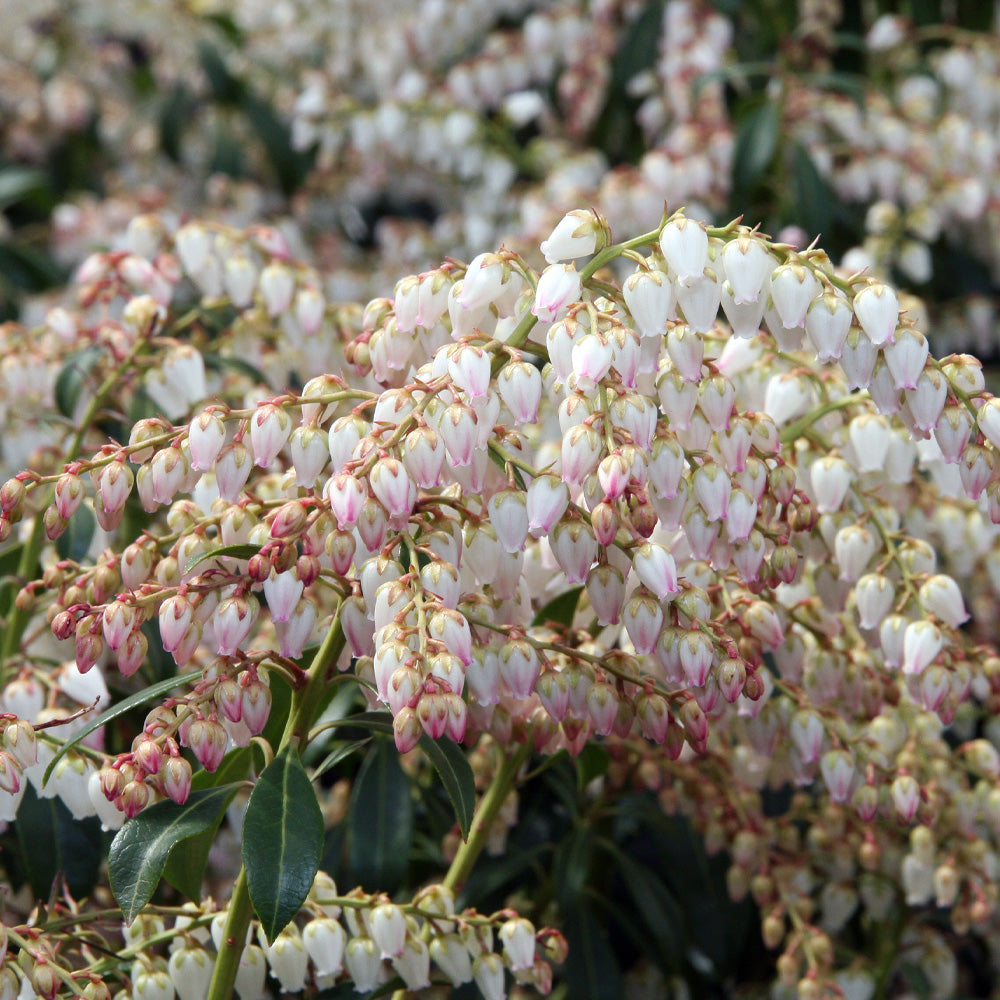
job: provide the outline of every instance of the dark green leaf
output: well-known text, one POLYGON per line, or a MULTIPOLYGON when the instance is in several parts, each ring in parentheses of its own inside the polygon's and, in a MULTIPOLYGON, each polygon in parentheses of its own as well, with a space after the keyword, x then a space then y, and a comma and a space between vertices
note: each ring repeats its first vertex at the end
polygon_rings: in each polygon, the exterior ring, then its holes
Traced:
POLYGON ((580 901, 589 874, 592 852, 592 832, 588 825, 576 825, 559 845, 556 851, 554 862, 554 872, 555 888, 560 907, 565 911, 573 909, 580 901))
POLYGON ((930 980, 920 965, 913 961, 906 961, 901 964, 899 970, 901 975, 909 989, 921 1000, 928 1000, 934 993, 930 980))
POLYGON ((70 355, 57 376, 54 389, 55 402, 60 413, 67 417, 72 418, 83 387, 88 377, 104 353, 99 345, 91 345, 70 355))
POLYGON ((601 924, 590 905, 580 903, 565 912, 565 932, 572 958, 565 966, 569 997, 591 1000, 620 1000, 624 993, 623 983, 617 960, 601 924))
POLYGON ((72 896, 77 900, 89 895, 96 883, 103 856, 100 823, 94 816, 78 822, 59 798, 39 798, 30 782, 19 807, 15 824, 22 870, 36 898, 47 899, 57 878, 63 877, 72 896))
POLYGON ((159 882, 169 855, 178 843, 209 828, 226 808, 240 786, 235 784, 191 793, 186 803, 180 806, 170 800, 162 800, 126 822, 113 840, 109 857, 109 872, 111 888, 122 910, 125 922, 130 923, 152 896, 159 882))
POLYGON ((832 215, 835 204, 835 196, 818 171, 810 155, 801 144, 797 144, 794 151, 792 169, 795 202, 791 220, 804 228, 810 238, 829 233, 832 221, 832 215))
POLYGON ((391 713, 381 710, 379 711, 368 711, 345 717, 339 721, 339 725, 355 727, 389 735, 394 733, 391 713))
POLYGON ((568 627, 572 625, 580 595, 585 589, 581 586, 572 588, 549 601, 536 615, 532 624, 537 627, 553 622, 568 627))
POLYGON ((370 737, 352 742, 337 742, 313 773, 314 780, 343 760, 364 748, 370 741, 370 737))
POLYGON ((96 516, 88 503, 82 503, 69 521, 67 528, 55 543, 56 550, 60 558, 78 562, 85 556, 91 545, 96 527, 96 516))
POLYGON ((610 755, 604 745, 597 743, 587 742, 580 754, 575 759, 577 774, 578 789, 582 791, 591 781, 604 775, 607 771, 610 764, 610 755))
POLYGON ((323 844, 323 819, 315 793, 295 748, 287 745, 263 771, 250 797, 244 818, 242 852, 250 897, 268 940, 272 941, 297 913, 307 896, 319 866, 323 844))
POLYGON ((420 741, 420 747, 430 760, 439 774, 452 805, 462 833, 463 840, 467 841, 475 807, 475 784, 473 772, 465 754, 459 746, 450 740, 446 739, 435 741, 425 734, 420 741))
POLYGON ((53 259, 46 253, 26 242, 11 240, 0 244, 0 271, 6 281, 22 289, 30 291, 39 291, 65 282, 65 276, 53 259))
POLYGON ((219 371, 229 369, 245 375, 257 383, 263 385, 269 385, 267 377, 255 366, 243 359, 211 352, 203 352, 202 356, 206 367, 211 370, 219 371))
POLYGON ((165 155, 175 162, 179 162, 182 154, 182 140, 184 131, 190 119, 191 103, 191 96, 186 86, 182 83, 176 83, 164 97, 159 116, 159 125, 160 145, 165 155))
POLYGON ((224 557, 240 559, 249 559, 260 552, 260 546, 244 543, 220 546, 202 554, 190 562, 185 569, 185 573, 189 573, 200 564, 208 560, 224 557))
POLYGON ((733 162, 733 190, 734 200, 742 199, 749 203, 758 182, 773 162, 777 148, 781 121, 779 105, 774 101, 767 100, 748 115, 739 126, 733 162))
POLYGON ((159 699, 160 696, 177 687, 200 678, 203 673, 199 670, 176 676, 145 688, 101 713, 87 724, 59 749, 46 769, 43 779, 43 783, 47 781, 58 761, 71 749, 79 744, 86 736, 134 708, 159 699))
POLYGON ((16 166, 9 166, 0 170, 0 210, 5 209, 28 196, 45 188, 46 184, 45 176, 39 171, 34 169, 16 166))
POLYGON ((366 757, 356 778, 348 817, 349 861, 354 880, 367 890, 396 891, 406 873, 413 835, 413 810, 409 779, 401 767, 394 744, 387 739, 379 739, 366 757))
POLYGON ((199 63, 212 91, 212 97, 221 104, 237 104, 245 94, 245 85, 230 72, 218 50, 206 41, 198 46, 199 63))
POLYGON ((271 707, 262 737, 273 747, 279 747, 291 708, 292 698, 292 688, 285 676, 273 670, 270 674, 271 707))
POLYGON ((303 182, 309 169, 311 158, 296 150, 292 143, 290 130, 269 104, 255 96, 249 96, 243 101, 242 109, 247 119, 263 146, 284 194, 291 195, 303 182))
MULTIPOLYGON (((182 850, 170 852, 162 877, 191 900, 199 900, 209 854, 219 827, 224 819, 224 812, 220 811, 215 821, 202 832, 186 839, 182 850)), ((237 748, 227 754, 215 773, 200 769, 193 775, 192 790, 198 791, 242 781, 247 777, 251 752, 249 748, 237 748)))

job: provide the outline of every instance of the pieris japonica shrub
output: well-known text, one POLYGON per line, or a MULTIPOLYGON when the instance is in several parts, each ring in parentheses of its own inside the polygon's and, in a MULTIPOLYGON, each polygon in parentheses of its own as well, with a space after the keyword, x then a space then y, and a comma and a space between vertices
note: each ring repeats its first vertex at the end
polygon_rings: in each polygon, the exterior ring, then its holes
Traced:
POLYGON ((482 995, 657 996, 703 992, 729 977, 777 997, 955 995, 962 942, 978 950, 974 973, 993 975, 1000 817, 995 606, 1000 586, 1000 408, 973 356, 937 357, 891 284, 837 268, 818 246, 797 251, 735 221, 720 228, 668 211, 654 230, 618 241, 602 216, 577 209, 555 227, 531 262, 504 247, 406 277, 365 306, 334 303, 274 230, 149 223, 146 252, 96 253, 76 272, 75 295, 36 328, 4 327, 11 430, 0 502, 3 709, 0 797, 7 865, 2 996, 259 997, 269 990, 327 995, 482 995))

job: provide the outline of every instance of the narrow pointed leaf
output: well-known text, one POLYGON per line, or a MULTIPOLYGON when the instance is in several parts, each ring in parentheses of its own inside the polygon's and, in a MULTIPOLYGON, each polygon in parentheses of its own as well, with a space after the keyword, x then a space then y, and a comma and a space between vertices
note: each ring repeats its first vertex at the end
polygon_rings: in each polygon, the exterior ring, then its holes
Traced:
POLYGON ((370 741, 371 737, 363 739, 344 743, 340 742, 332 749, 318 766, 313 773, 314 780, 343 760, 365 747, 370 741))
POLYGON ((367 890, 395 891, 406 873, 413 836, 413 807, 409 778, 401 767, 394 744, 386 739, 380 739, 366 756, 355 782, 347 821, 349 838, 348 857, 353 878, 367 890))
POLYGON ((162 695, 175 688, 201 677, 203 673, 199 670, 168 678, 161 682, 147 687, 104 711, 80 730, 74 734, 73 738, 62 745, 47 767, 43 779, 43 784, 47 781, 58 761, 91 733, 134 708, 158 699, 162 695))
POLYGON ((272 941, 297 913, 305 900, 319 866, 323 843, 323 820, 314 790, 295 748, 288 746, 281 751, 262 773, 249 799, 243 826, 243 857, 250 897, 268 940, 272 941))
POLYGON ((553 622, 570 627, 575 616, 580 596, 584 589, 582 586, 572 588, 549 601, 536 615, 532 624, 536 626, 540 626, 553 622))
POLYGON ((123 912, 123 919, 129 924, 152 896, 159 882, 170 853, 178 843, 209 828, 226 808, 240 786, 234 784, 192 793, 184 805, 178 805, 168 800, 160 801, 125 823, 112 842, 109 858, 109 871, 111 888, 123 912))
POLYGON ((239 559, 250 559, 260 551, 260 547, 252 544, 241 543, 221 546, 202 554, 190 562, 185 569, 187 573, 205 561, 221 557, 229 557, 239 559))
POLYGON ((425 734, 420 741, 420 747, 433 764, 439 775, 453 807, 462 834, 463 840, 467 841, 475 807, 475 785, 473 772, 464 752, 457 744, 447 739, 433 740, 425 734))

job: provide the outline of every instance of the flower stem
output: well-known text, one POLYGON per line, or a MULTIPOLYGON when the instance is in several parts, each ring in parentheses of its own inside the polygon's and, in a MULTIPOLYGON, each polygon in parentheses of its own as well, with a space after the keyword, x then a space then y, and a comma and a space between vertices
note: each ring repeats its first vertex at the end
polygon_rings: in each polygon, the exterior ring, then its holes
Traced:
MULTIPOLYGON (((342 627, 339 606, 330 627, 308 670, 308 680, 302 688, 294 692, 291 710, 277 751, 290 744, 297 745, 306 740, 315 715, 319 697, 326 683, 326 676, 330 667, 336 662, 346 642, 342 627)), ((248 889, 245 866, 241 866, 229 907, 223 937, 206 1000, 230 1000, 252 913, 252 907, 248 889)))

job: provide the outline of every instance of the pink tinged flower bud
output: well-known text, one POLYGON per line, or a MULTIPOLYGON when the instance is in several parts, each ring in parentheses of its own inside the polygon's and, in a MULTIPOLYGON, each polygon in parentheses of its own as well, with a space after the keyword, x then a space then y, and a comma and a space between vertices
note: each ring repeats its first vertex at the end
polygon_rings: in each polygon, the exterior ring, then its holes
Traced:
POLYGON ((640 581, 661 601, 673 596, 679 592, 675 562, 672 555, 662 546, 656 543, 644 542, 633 554, 633 564, 640 581))
POLYGON ((825 363, 840 359, 853 317, 849 304, 839 295, 829 292, 812 302, 806 315, 805 324, 807 335, 815 348, 818 360, 825 363))
POLYGON ((567 675, 563 672, 558 672, 550 670, 540 676, 535 686, 535 691, 542 705, 551 718, 557 722, 563 721, 569 709, 570 693, 567 675))
POLYGON ((686 321, 694 331, 701 334, 712 329, 716 321, 721 302, 722 286, 714 272, 709 268, 701 276, 693 277, 679 282, 676 289, 677 303, 686 321))
POLYGON ((670 499, 676 496, 686 465, 684 452, 674 437, 660 437, 653 442, 648 471, 648 481, 656 495, 664 499, 670 499))
POLYGON ((614 500, 623 495, 629 484, 631 467, 619 450, 612 454, 607 456, 599 463, 597 472, 600 485, 607 500, 614 500))
POLYGON ((804 764, 813 763, 819 761, 826 732, 821 718, 817 712, 810 710, 799 710, 792 718, 789 725, 789 731, 792 741, 804 764))
POLYGON ((201 765, 209 772, 214 772, 221 763, 228 745, 228 736, 223 726, 217 722, 204 719, 194 719, 187 730, 185 741, 201 765))
POLYGON ((436 431, 429 427, 419 427, 409 433, 405 439, 401 451, 403 464, 419 489, 435 488, 440 485, 441 474, 446 455, 445 441, 436 431))
POLYGON ((537 653, 526 639, 514 639, 504 644, 499 653, 499 673, 515 698, 525 698, 530 696, 539 677, 541 668, 537 653))
POLYGON ((261 468, 268 468, 287 442, 293 429, 293 422, 290 414, 275 404, 265 404, 258 407, 250 420, 250 435, 255 464, 261 468))
POLYGON ((408 517, 415 507, 417 499, 416 486, 410 478, 403 463, 394 458, 383 458, 376 462, 369 476, 369 483, 373 494, 386 509, 390 517, 408 517))
POLYGON ((149 466, 150 487, 153 499, 159 504, 169 504, 182 489, 190 468, 183 452, 178 447, 168 447, 157 452, 149 466))
POLYGON ((458 610, 444 609, 433 613, 427 623, 428 633, 432 638, 440 640, 448 651, 460 660, 465 667, 472 662, 472 639, 470 627, 465 617, 458 610))
MULTIPOLYGON (((66 473, 57 480, 54 490, 54 505, 61 518, 68 521, 80 506, 86 491, 83 481, 77 475, 66 473)), ((5 510, 5 514, 11 511, 5 510)))
MULTIPOLYGON (((395 744, 399 753, 406 753, 415 748, 424 734, 425 728, 415 709, 405 706, 394 716, 393 727, 395 744)), ((424 709, 430 719, 430 702, 424 709)), ((442 733, 443 731, 443 715, 442 717, 442 733)))
POLYGON ((467 948, 458 935, 453 933, 445 935, 437 935, 432 938, 430 944, 430 956, 436 965, 456 987, 473 980, 472 962, 467 948))
POLYGON ((12 754, 5 750, 0 750, 0 791, 10 795, 16 795, 21 789, 23 777, 22 768, 12 754))
POLYGON ((745 614, 744 621, 753 636, 761 642, 766 650, 779 648, 784 641, 784 629, 777 611, 772 607, 763 601, 754 601, 749 607, 745 614))
POLYGON ((540 248, 548 264, 589 256, 607 244, 607 223, 589 211, 580 209, 571 211, 561 219, 547 240, 542 241, 540 248))
POLYGON ((893 379, 894 386, 897 390, 915 389, 919 377, 924 369, 929 353, 929 348, 926 338, 914 329, 907 328, 902 330, 894 342, 886 345, 883 349, 885 360, 893 379))
POLYGON ((488 513, 498 541, 505 552, 512 553, 522 551, 528 535, 529 525, 526 494, 515 490, 505 490, 493 495, 488 502, 488 513))
POLYGON ((532 968, 535 960, 535 930, 533 925, 527 920, 523 918, 515 918, 505 922, 499 929, 498 934, 499 941, 509 962, 511 970, 516 972, 532 968))
POLYGON ((730 541, 742 541, 748 538, 754 527, 758 510, 757 502, 744 490, 738 488, 733 490, 730 496, 727 514, 725 520, 727 536, 730 541))
POLYGON ((473 409, 461 403, 451 403, 444 412, 439 429, 448 453, 455 465, 462 467, 472 464, 477 447, 479 432, 477 415, 473 409))
POLYGON ((452 351, 448 359, 448 372, 455 386, 462 390, 469 399, 476 399, 486 395, 489 389, 491 376, 491 356, 480 347, 475 345, 463 344, 452 351))
POLYGON ((934 428, 934 434, 946 463, 953 464, 958 462, 970 438, 973 426, 972 419, 966 409, 961 406, 946 406, 934 428))
POLYGON ((708 263, 708 235, 703 225, 691 219, 681 217, 672 220, 664 226, 659 238, 660 249, 665 259, 679 281, 701 276, 708 263))
POLYGON ((947 670, 941 665, 933 664, 924 671, 919 680, 919 696, 924 708, 933 712, 937 711, 946 697, 951 693, 951 679, 947 670))
POLYGON ((137 614, 136 609, 121 601, 113 601, 105 607, 102 617, 102 627, 105 640, 110 649, 117 651, 137 623, 137 614))
POLYGON ((878 628, 891 609, 895 599, 895 592, 892 584, 884 575, 877 573, 868 573, 859 578, 854 589, 854 599, 860 626, 864 629, 878 628))
POLYGON ((782 324, 787 328, 793 329, 804 325, 810 304, 821 294, 821 288, 819 282, 810 269, 800 263, 788 263, 776 268, 771 277, 771 297, 782 324))
POLYGON ((855 465, 858 471, 862 473, 873 472, 883 469, 891 439, 891 428, 886 418, 878 414, 863 413, 852 420, 849 426, 848 435, 856 458, 855 465))
POLYGON ((524 361, 512 361, 502 368, 497 377, 496 385, 499 396, 513 417, 515 425, 535 423, 543 387, 541 374, 536 367, 524 361))
POLYGON ((257 270, 253 264, 246 256, 240 255, 230 256, 225 262, 223 279, 226 291, 235 307, 242 310, 251 304, 257 280, 257 270))
POLYGON ((708 462, 697 469, 693 477, 694 492, 709 521, 720 521, 727 515, 732 488, 731 478, 720 466, 713 462, 708 462))
POLYGON ((565 521, 558 523, 550 537, 550 544, 553 555, 571 584, 579 584, 584 582, 590 569, 597 557, 598 547, 591 527, 582 521, 565 521))
POLYGON ((290 454, 296 477, 296 485, 312 489, 328 461, 328 439, 325 433, 313 426, 300 426, 293 431, 290 441, 290 454))
POLYGON ((95 488, 105 511, 109 516, 123 509, 134 483, 134 475, 123 459, 116 459, 94 473, 95 488))
POLYGON ((158 618, 161 642, 165 651, 173 653, 180 644, 191 625, 194 617, 194 608, 190 601, 185 595, 177 594, 164 600, 160 607, 158 618))
POLYGON ((465 272, 457 298, 458 304, 466 311, 476 310, 488 305, 498 299, 504 291, 504 285, 510 278, 508 267, 497 253, 483 253, 474 258, 465 272))
POLYGON ((714 660, 715 652, 711 638, 699 631, 690 631, 681 635, 678 644, 678 653, 680 664, 688 684, 696 688, 702 688, 708 680, 714 660))
POLYGON ((288 311, 291 305, 295 290, 295 278, 293 272, 282 263, 275 262, 270 264, 261 271, 259 282, 259 288, 268 315, 273 318, 288 311))
POLYGON ((679 718, 688 740, 696 751, 703 749, 708 736, 708 720, 704 711, 693 698, 692 698, 682 704, 679 711, 679 718))
POLYGON ((686 430, 690 427, 691 419, 698 401, 698 384, 684 381, 678 371, 672 369, 663 371, 657 381, 657 389, 660 407, 672 430, 686 430))
POLYGON ((216 685, 213 697, 215 702, 225 718, 232 722, 239 722, 242 717, 242 694, 241 689, 237 681, 231 678, 222 678, 216 685))
POLYGON ((529 522, 529 533, 536 538, 548 534, 563 515, 568 507, 570 499, 569 489, 566 484, 551 474, 543 474, 532 481, 527 490, 527 511, 529 522))
POLYGON ((292 570, 272 575, 263 583, 263 589, 272 620, 276 622, 287 622, 294 611, 303 592, 303 584, 292 570))
POLYGON ((563 436, 561 450, 562 479, 565 483, 580 487, 586 477, 597 467, 603 448, 601 436, 595 428, 586 424, 582 424, 571 428, 563 436))
POLYGON ((137 629, 128 633, 116 652, 116 662, 120 673, 126 678, 135 674, 145 661, 148 653, 148 641, 144 633, 137 629))
POLYGON ((466 680, 471 698, 481 706, 495 705, 500 699, 500 684, 499 661, 497 654, 494 650, 477 648, 474 652, 473 660, 466 668, 466 680))
POLYGON ((896 294, 889 286, 873 281, 855 296, 853 304, 855 314, 862 328, 872 343, 879 347, 893 340, 899 316, 899 306, 896 294))
POLYGON ((898 668, 903 664, 905 634, 909 624, 908 620, 903 615, 893 614, 884 618, 879 628, 880 645, 882 650, 886 666, 892 668, 898 668))
POLYGON ((294 317, 302 331, 308 336, 316 334, 322 326, 326 305, 323 295, 315 287, 307 286, 299 290, 294 300, 294 317))
POLYGON ((667 321, 675 316, 675 292, 674 285, 662 271, 641 268, 627 277, 622 287, 625 304, 631 314, 642 337, 647 338, 661 337, 665 331, 667 321))
POLYGON ((191 467, 196 470, 209 471, 216 461, 225 442, 226 431, 224 422, 218 414, 210 411, 203 411, 191 421, 188 431, 188 439, 191 457, 191 467))
POLYGON ((428 675, 439 679, 447 685, 447 690, 454 694, 461 695, 465 684, 465 668, 460 658, 449 652, 437 652, 426 658, 428 675))
POLYGON ((898 776, 891 784, 890 791, 893 805, 899 818, 904 822, 910 823, 915 817, 921 801, 921 790, 917 780, 910 775, 903 774, 898 776))
POLYGON ((535 298, 530 311, 542 322, 550 322, 556 319, 573 303, 581 299, 582 287, 580 276, 573 265, 557 263, 551 265, 544 270, 539 278, 535 293, 535 298))
POLYGON ((921 587, 919 593, 920 601, 924 610, 953 628, 957 628, 966 622, 969 618, 960 589, 954 579, 944 574, 938 574, 929 578, 921 587))
POLYGON ((993 479, 996 466, 995 452, 978 445, 968 445, 963 453, 958 464, 961 481, 967 497, 972 500, 977 500, 993 479))
MULTIPOLYGON (((702 381, 699 386, 698 405, 712 429, 717 432, 725 432, 729 427, 735 401, 736 390, 732 383, 719 374, 702 381)), ((750 443, 750 435, 749 428, 745 428, 747 454, 750 443)), ((720 438, 726 436, 720 433, 720 438)))
POLYGON ((823 754, 820 760, 820 772, 833 802, 844 803, 849 800, 856 770, 853 758, 846 750, 834 749, 823 754))
POLYGON ((918 676, 934 661, 944 646, 944 639, 939 629, 932 622, 922 620, 907 624, 904 636, 902 669, 904 674, 918 676))
POLYGON ((840 364, 846 377, 849 390, 866 389, 871 380, 878 354, 877 347, 862 330, 852 326, 848 333, 841 353, 840 364))
POLYGON ((622 616, 625 628, 637 653, 642 654, 652 653, 663 625, 663 612, 658 602, 647 595, 637 594, 625 604, 622 616))
POLYGON ((751 236, 742 235, 724 245, 720 255, 721 262, 725 270, 725 276, 732 288, 732 295, 734 304, 757 303, 775 264, 775 260, 768 251, 764 242, 751 236))
POLYGON ((836 559, 840 569, 839 579, 849 582, 856 582, 861 576, 878 549, 878 543, 876 535, 866 527, 856 524, 851 524, 839 530, 835 537, 834 550, 836 559))
POLYGON ((397 328, 401 333, 411 334, 416 328, 419 305, 419 296, 420 278, 414 275, 410 275, 398 281, 394 290, 393 309, 395 316, 397 328))
MULTIPOLYGON (((757 529, 751 531, 746 540, 739 542, 731 546, 731 556, 733 565, 744 581, 749 583, 759 579, 759 572, 765 556, 765 538, 757 529)), ((787 579, 783 579, 782 582, 792 582, 796 574, 796 564, 793 565, 787 579)), ((772 556, 771 564, 774 569, 775 563, 772 556)))
POLYGON ((248 448, 241 442, 234 442, 222 449, 216 461, 215 469, 217 482, 221 498, 231 503, 237 499, 249 476, 252 466, 252 457, 248 448))
POLYGON ((995 448, 1000 448, 1000 398, 992 397, 983 402, 978 411, 976 420, 980 431, 986 440, 993 444, 995 448))
MULTIPOLYGON (((413 655, 409 647, 403 642, 397 640, 381 644, 375 652, 373 665, 377 696, 380 701, 389 703, 390 686, 391 680, 413 655)), ((410 701, 408 696, 403 703, 410 701)))
POLYGON ((213 622, 219 656, 232 656, 249 637, 255 623, 259 610, 259 603, 253 595, 234 595, 221 601, 215 612, 213 622))
POLYGON ((603 333, 588 333, 578 339, 572 348, 572 370, 578 379, 577 386, 583 392, 591 389, 605 377, 610 369, 613 360, 614 350, 610 339, 603 333))
POLYGON ((336 474, 327 482, 324 491, 332 512, 337 521, 339 530, 344 531, 357 523, 365 498, 365 492, 362 483, 349 473, 342 472, 336 474))
POLYGON ((636 714, 643 737, 657 744, 664 743, 672 726, 676 726, 670 712, 668 702, 660 694, 643 692, 636 699, 636 714))
POLYGON ((150 796, 149 790, 141 781, 133 780, 127 782, 122 789, 118 802, 122 811, 130 819, 138 815, 148 803, 150 796))
POLYGON ((843 459, 835 456, 825 456, 814 461, 809 469, 812 486, 812 496, 820 513, 832 513, 839 510, 853 479, 850 467, 843 459))

